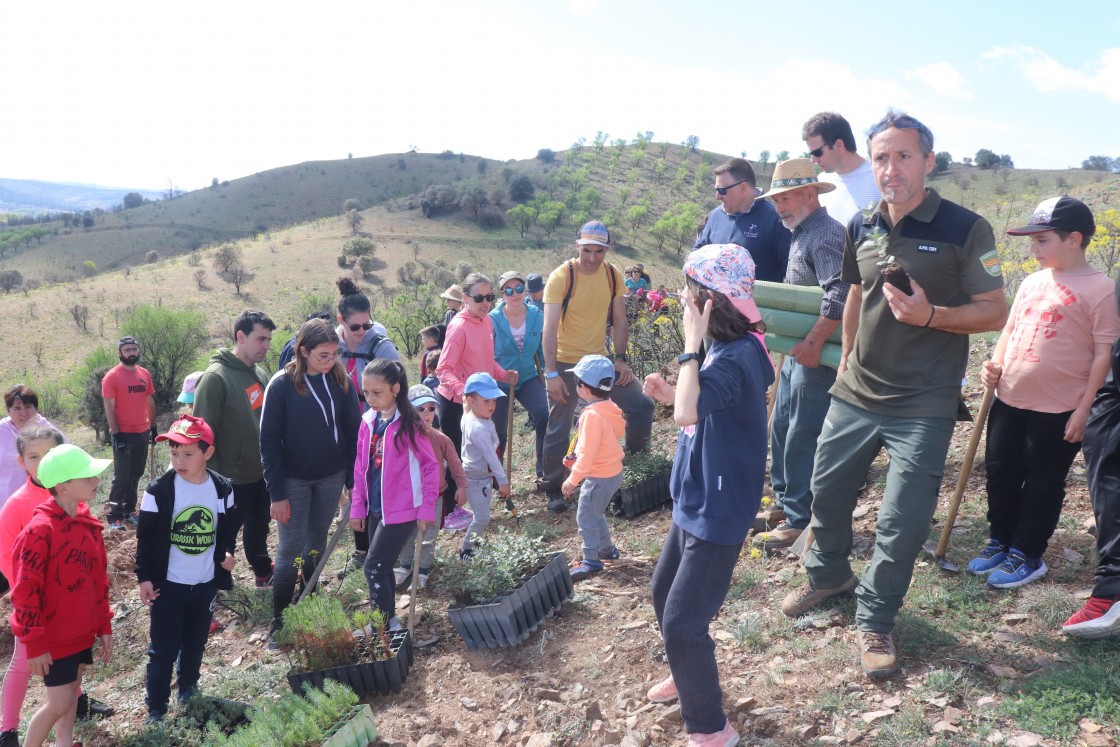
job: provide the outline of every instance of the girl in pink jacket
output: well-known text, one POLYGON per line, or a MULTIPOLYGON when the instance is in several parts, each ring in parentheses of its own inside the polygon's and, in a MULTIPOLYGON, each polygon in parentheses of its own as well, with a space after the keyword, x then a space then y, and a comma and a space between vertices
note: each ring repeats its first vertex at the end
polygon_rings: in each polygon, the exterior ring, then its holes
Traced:
POLYGON ((364 572, 369 586, 371 607, 380 609, 390 623, 390 629, 400 629, 400 622, 394 617, 395 597, 393 566, 403 547, 415 529, 422 534, 435 519, 435 507, 439 494, 440 466, 429 440, 423 433, 420 417, 407 399, 408 383, 403 366, 397 361, 375 359, 366 366, 362 375, 362 392, 370 409, 363 415, 359 431, 350 516, 351 528, 360 532, 369 527, 370 544, 364 566, 364 572))

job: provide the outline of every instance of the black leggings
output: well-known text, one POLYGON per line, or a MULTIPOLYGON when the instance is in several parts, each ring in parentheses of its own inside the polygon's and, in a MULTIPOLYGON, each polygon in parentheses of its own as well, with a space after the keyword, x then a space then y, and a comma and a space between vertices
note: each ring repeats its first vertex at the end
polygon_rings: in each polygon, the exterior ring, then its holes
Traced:
POLYGON ((387 622, 395 613, 395 583, 393 570, 399 555, 416 527, 415 521, 389 525, 382 523, 378 514, 371 514, 367 522, 371 539, 364 567, 364 572, 370 592, 370 607, 383 611, 387 622))

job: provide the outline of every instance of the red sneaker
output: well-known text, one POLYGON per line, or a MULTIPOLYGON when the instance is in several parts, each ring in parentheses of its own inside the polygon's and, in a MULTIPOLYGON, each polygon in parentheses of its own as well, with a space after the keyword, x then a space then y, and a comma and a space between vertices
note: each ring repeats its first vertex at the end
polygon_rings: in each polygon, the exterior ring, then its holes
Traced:
POLYGON ((1120 634, 1120 605, 1115 598, 1090 597, 1083 608, 1071 616, 1062 626, 1064 632, 1073 636, 1087 638, 1101 638, 1113 635, 1120 634))

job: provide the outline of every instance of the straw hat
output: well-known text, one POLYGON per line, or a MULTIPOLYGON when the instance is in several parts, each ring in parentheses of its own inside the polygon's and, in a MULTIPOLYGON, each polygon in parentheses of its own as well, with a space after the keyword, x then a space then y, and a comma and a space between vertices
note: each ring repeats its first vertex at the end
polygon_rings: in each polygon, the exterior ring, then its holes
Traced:
POLYGON ((460 302, 461 304, 463 301, 463 292, 461 287, 457 284, 453 284, 444 291, 440 296, 443 299, 460 302))
POLYGON ((773 176, 770 190, 760 197, 766 198, 795 189, 808 186, 816 187, 818 194, 833 191, 836 186, 830 183, 818 181, 815 169, 811 161, 804 158, 798 158, 777 162, 773 176))

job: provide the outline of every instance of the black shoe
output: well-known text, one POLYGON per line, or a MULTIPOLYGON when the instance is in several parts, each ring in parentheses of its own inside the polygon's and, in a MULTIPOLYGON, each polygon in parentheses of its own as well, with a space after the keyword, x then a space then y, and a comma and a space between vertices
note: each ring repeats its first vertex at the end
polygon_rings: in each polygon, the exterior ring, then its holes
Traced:
POLYGON ((20 747, 17 730, 9 730, 7 731, 0 732, 0 747, 20 747))
POLYGON ((116 712, 113 708, 83 693, 78 697, 76 712, 76 718, 79 720, 91 720, 95 718, 109 718, 116 712))
POLYGON ((559 490, 549 490, 546 492, 548 503, 548 509, 550 512, 559 513, 567 510, 567 502, 559 490))
POLYGON ((146 725, 155 725, 163 721, 165 717, 165 713, 157 711, 153 711, 148 714, 145 720, 146 725))

